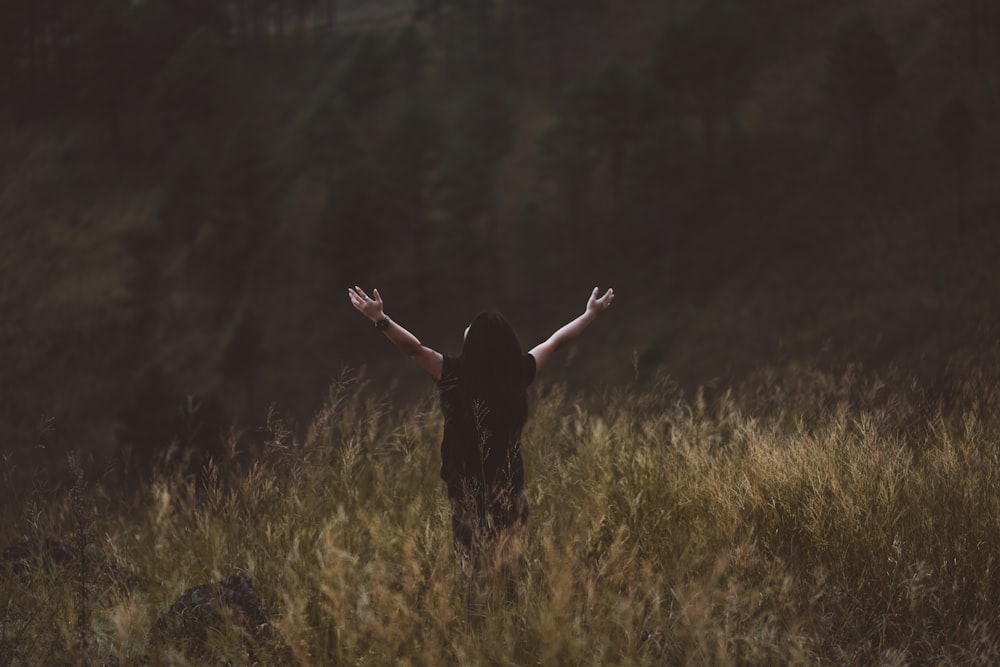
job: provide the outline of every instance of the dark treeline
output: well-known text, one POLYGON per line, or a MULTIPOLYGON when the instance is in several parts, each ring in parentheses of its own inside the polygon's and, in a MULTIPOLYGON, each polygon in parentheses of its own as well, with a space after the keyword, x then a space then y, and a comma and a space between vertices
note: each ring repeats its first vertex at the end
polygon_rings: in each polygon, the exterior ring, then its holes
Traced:
MULTIPOLYGON (((92 446, 146 469, 173 441, 201 464, 233 422, 255 431, 273 402, 302 421, 317 407, 331 375, 380 351, 337 306, 348 283, 376 284, 427 341, 440 346, 481 306, 501 305, 539 336, 597 282, 640 295, 613 343, 635 351, 638 376, 671 358, 671 342, 712 290, 753 267, 825 246, 839 233, 828 215, 938 195, 949 202, 941 225, 975 235, 983 225, 983 197, 970 194, 998 166, 988 158, 1000 110, 1000 4, 985 2, 927 2, 900 17, 865 14, 852 7, 778 0, 614 3, 600 0, 420 0, 414 5, 336 0, 0 0, 0 101, 4 136, 55 136, 61 147, 42 195, 121 249, 116 297, 84 309, 91 318, 37 327, 28 305, 43 289, 13 279, 4 306, 13 316, 0 384, 6 430, 14 444, 34 441, 39 414, 56 414, 63 425, 57 448, 92 446), (110 233, 82 213, 81 182, 88 202, 123 200, 128 192, 152 204, 110 233), (111 429, 87 443, 74 428, 96 412, 110 416, 111 429), (44 337, 35 359, 16 351, 29 336, 44 337), (94 378, 86 401, 66 375, 94 378)), ((8 189, 6 235, 51 223, 17 201, 26 192, 8 189)), ((694 378, 704 369, 693 358, 686 369, 694 378)))

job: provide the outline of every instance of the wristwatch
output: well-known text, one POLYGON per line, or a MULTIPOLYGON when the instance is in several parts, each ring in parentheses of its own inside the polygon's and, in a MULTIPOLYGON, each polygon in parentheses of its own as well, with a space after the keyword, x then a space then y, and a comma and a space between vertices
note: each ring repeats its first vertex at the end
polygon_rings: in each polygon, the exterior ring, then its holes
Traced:
POLYGON ((384 331, 388 328, 391 323, 390 317, 383 315, 383 317, 375 322, 375 328, 380 331, 384 331))

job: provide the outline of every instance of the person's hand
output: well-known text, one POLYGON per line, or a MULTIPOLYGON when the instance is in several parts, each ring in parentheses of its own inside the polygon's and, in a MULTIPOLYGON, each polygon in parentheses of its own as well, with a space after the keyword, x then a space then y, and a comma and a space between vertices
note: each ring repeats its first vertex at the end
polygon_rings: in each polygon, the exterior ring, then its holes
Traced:
POLYGON ((349 297, 354 308, 374 322, 384 319, 383 302, 377 289, 373 290, 374 298, 370 298, 360 287, 356 286, 348 289, 349 297))
POLYGON ((609 288, 603 296, 598 297, 599 292, 599 288, 595 287, 588 301, 586 309, 586 314, 595 316, 607 309, 611 304, 614 298, 614 294, 613 289, 609 288))

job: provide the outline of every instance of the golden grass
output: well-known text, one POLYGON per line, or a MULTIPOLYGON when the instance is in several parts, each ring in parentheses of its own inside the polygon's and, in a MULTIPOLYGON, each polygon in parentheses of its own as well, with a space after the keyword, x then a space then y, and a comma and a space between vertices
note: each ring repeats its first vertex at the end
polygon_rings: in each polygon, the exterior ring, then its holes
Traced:
POLYGON ((337 384, 304 439, 295 439, 277 415, 270 415, 270 443, 254 462, 241 466, 236 456, 210 467, 199 481, 162 473, 134 502, 109 512, 108 492, 93 484, 61 498, 36 498, 3 525, 2 539, 54 537, 69 543, 84 534, 86 564, 37 565, 20 577, 4 568, 0 609, 0 664, 188 664, 249 663, 248 646, 258 664, 555 665, 989 663, 1000 657, 1000 619, 995 558, 1000 544, 1000 423, 989 407, 997 390, 973 374, 948 404, 929 404, 914 385, 888 386, 848 373, 838 378, 806 369, 791 369, 711 400, 683 396, 663 379, 654 388, 611 391, 585 404, 557 386, 539 389, 525 438, 532 513, 519 604, 506 607, 497 595, 482 626, 466 628, 464 585, 451 544, 449 512, 437 474, 440 418, 433 402, 397 408, 355 381, 337 384), (254 640, 235 623, 211 631, 202 652, 156 635, 156 620, 186 588, 227 576, 240 568, 250 573, 271 626, 254 640))

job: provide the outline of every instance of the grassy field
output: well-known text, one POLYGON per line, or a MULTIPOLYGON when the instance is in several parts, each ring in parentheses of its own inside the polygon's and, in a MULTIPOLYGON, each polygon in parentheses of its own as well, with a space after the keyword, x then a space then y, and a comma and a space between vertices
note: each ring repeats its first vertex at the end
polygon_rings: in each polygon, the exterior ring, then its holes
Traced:
POLYGON ((1000 660, 1000 585, 994 561, 1000 545, 997 390, 988 373, 972 366, 955 371, 961 381, 948 400, 928 401, 918 384, 864 378, 852 368, 834 376, 804 368, 766 374, 731 391, 685 396, 665 377, 651 390, 620 389, 579 399, 561 385, 537 388, 525 437, 531 518, 519 604, 508 606, 495 599, 482 627, 466 628, 464 583, 451 545, 448 509, 437 471, 441 421, 432 396, 417 406, 399 407, 357 378, 335 385, 304 439, 294 439, 279 415, 271 414, 267 449, 250 458, 233 435, 231 455, 192 480, 164 472, 127 503, 112 489, 81 479, 65 493, 36 495, 4 508, 0 539, 48 553, 3 565, 0 605, 0 665, 73 664, 478 664, 530 665, 681 664, 989 664, 1000 660), (230 612, 157 623, 185 589, 240 572, 248 573, 261 597, 265 621, 253 623, 230 612), (37 548, 49 538, 61 546, 37 548))

